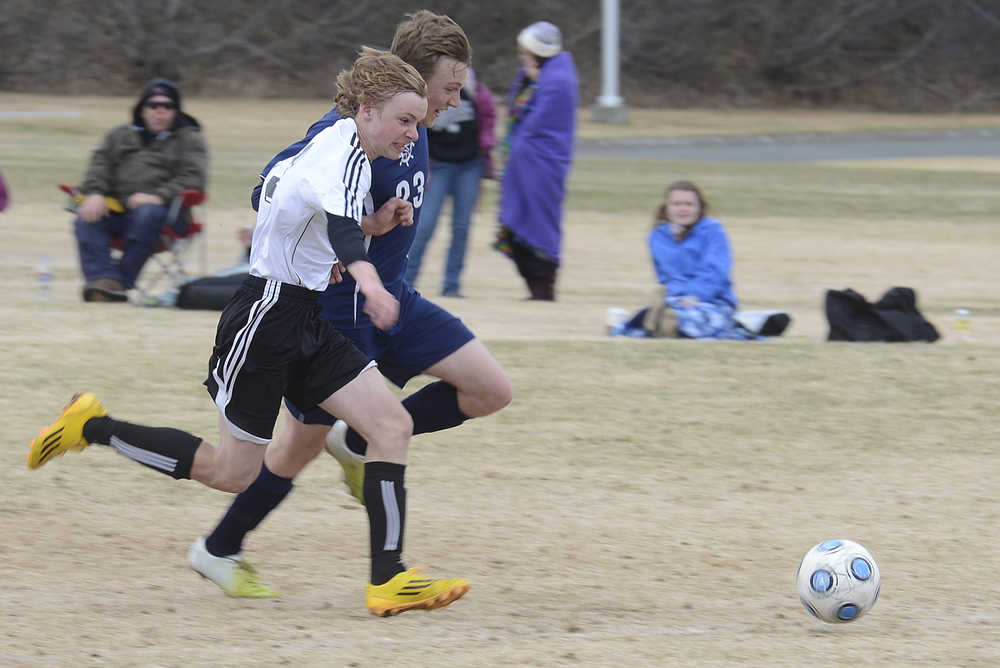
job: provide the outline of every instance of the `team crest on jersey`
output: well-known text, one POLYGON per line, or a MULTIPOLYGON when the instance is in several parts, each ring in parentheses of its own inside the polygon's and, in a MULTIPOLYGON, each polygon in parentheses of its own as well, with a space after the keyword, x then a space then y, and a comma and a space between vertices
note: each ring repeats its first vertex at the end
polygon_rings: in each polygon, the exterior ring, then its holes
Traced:
POLYGON ((400 166, 408 167, 413 157, 414 147, 414 142, 411 142, 405 146, 401 153, 400 158, 400 166))

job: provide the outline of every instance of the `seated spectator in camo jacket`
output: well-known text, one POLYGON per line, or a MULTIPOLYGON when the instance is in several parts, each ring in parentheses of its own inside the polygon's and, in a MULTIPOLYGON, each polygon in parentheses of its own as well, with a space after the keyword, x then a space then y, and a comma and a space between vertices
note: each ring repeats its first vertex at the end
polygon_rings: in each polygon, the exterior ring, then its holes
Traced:
MULTIPOLYGON (((185 189, 204 190, 206 186, 207 152, 199 124, 194 118, 181 111, 181 96, 177 87, 167 79, 157 78, 148 83, 133 109, 132 122, 111 130, 93 154, 80 189, 85 196, 79 205, 74 225, 85 282, 83 293, 84 302, 127 302, 127 290, 133 288, 143 266, 155 249, 172 200, 185 189), (110 250, 111 238, 124 238, 121 258, 113 263, 110 250)), ((174 224, 176 231, 183 235, 188 221, 181 215, 174 224)))

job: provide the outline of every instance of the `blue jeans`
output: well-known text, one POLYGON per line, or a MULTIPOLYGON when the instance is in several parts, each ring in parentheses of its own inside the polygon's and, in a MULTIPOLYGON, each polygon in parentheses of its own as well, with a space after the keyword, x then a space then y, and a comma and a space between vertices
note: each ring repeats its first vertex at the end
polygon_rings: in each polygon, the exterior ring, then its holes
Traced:
MULTIPOLYGON (((74 223, 82 270, 87 282, 102 278, 113 278, 128 288, 133 288, 143 266, 155 249, 160 237, 160 232, 168 211, 166 206, 147 204, 121 214, 113 214, 89 224, 78 217, 74 223), (122 256, 117 264, 111 262, 111 238, 123 238, 122 256)), ((181 228, 187 225, 182 223, 181 228)))
POLYGON ((464 162, 431 161, 431 174, 414 240, 408 255, 407 283, 415 285, 424 253, 434 232, 441 209, 447 196, 453 196, 453 208, 451 241, 446 262, 442 293, 452 295, 459 294, 460 277, 464 264, 472 213, 478 197, 484 164, 479 156, 472 160, 464 162))

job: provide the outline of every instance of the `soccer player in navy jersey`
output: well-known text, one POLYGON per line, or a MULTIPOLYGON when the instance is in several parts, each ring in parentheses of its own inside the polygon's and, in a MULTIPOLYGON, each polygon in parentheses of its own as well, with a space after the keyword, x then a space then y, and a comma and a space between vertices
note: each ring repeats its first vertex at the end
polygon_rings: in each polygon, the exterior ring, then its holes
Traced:
MULTIPOLYGON (((414 434, 443 430, 500 410, 512 400, 512 384, 494 357, 461 321, 415 292, 404 280, 407 253, 412 243, 429 175, 426 129, 444 109, 458 106, 472 51, 464 31, 450 18, 424 10, 408 16, 396 29, 391 51, 419 71, 427 82, 428 110, 416 142, 406 147, 398 159, 378 159, 372 163, 371 212, 361 220, 369 257, 384 284, 400 303, 399 323, 385 332, 378 329, 364 312, 365 299, 350 274, 337 275, 319 300, 323 316, 365 353, 376 360, 383 375, 400 387, 417 375, 426 374, 440 379, 405 398, 402 403, 414 421, 414 434)), ((193 545, 188 557, 192 568, 213 580, 231 596, 275 595, 254 580, 254 588, 241 586, 247 579, 238 559, 244 539, 292 490, 294 477, 326 448, 345 468, 345 479, 355 497, 370 504, 369 494, 380 494, 368 479, 365 439, 348 424, 322 409, 303 410, 292 401, 285 401, 294 419, 285 420, 276 440, 271 443, 259 478, 236 498, 215 529, 193 545)), ((313 125, 303 139, 280 152, 262 172, 261 181, 251 197, 256 209, 263 189, 266 197, 267 178, 274 166, 297 153, 317 134, 340 118, 335 108, 313 125)), ((386 575, 373 572, 372 583, 377 585, 386 575)))

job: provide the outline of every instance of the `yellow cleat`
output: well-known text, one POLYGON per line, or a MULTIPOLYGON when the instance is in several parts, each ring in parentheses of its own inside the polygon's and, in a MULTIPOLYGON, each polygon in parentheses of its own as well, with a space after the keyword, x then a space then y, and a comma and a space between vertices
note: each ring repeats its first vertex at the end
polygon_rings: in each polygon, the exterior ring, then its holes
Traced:
POLYGON ((371 613, 378 616, 387 617, 411 610, 432 610, 445 607, 465 595, 469 591, 471 584, 466 580, 461 578, 434 580, 424 577, 418 572, 422 569, 417 567, 398 574, 383 585, 367 585, 366 596, 366 605, 371 613))
POLYGON ((107 410, 94 393, 81 393, 74 396, 56 421, 41 430, 39 434, 31 443, 27 456, 27 464, 30 469, 37 469, 53 458, 62 456, 69 451, 81 451, 90 444, 83 437, 83 427, 88 420, 107 415, 107 410))
POLYGON ((342 420, 337 420, 327 435, 325 447, 328 453, 336 459, 343 469, 344 481, 351 495, 364 505, 364 494, 363 490, 365 474, 365 460, 364 456, 356 454, 346 446, 346 434, 349 426, 342 420))

